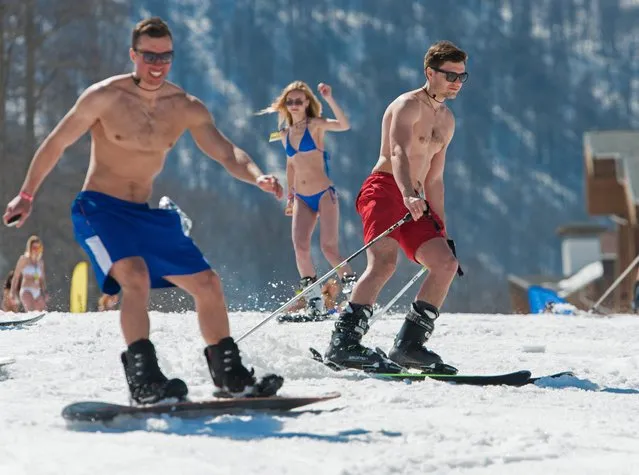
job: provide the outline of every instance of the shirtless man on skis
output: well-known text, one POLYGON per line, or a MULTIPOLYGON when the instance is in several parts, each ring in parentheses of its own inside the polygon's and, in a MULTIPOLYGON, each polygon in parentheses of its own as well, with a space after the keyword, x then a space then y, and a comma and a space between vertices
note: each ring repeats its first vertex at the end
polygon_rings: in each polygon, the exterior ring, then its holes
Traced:
POLYGON ((434 330, 434 325, 456 272, 461 272, 457 262, 452 241, 447 239, 444 206, 444 186, 443 179, 446 151, 453 137, 455 123, 453 115, 443 102, 455 98, 468 77, 466 70, 467 54, 446 40, 431 45, 424 58, 424 73, 427 81, 423 87, 400 95, 388 106, 383 117, 380 157, 362 186, 356 201, 356 206, 364 227, 364 242, 368 243, 402 219, 408 210, 413 218, 367 249, 367 268, 355 285, 348 306, 341 312, 324 358, 338 365, 361 369, 377 368, 381 372, 397 372, 405 368, 428 369, 443 365, 440 356, 423 346, 434 330), (389 358, 361 344, 361 339, 368 329, 368 321, 372 314, 372 306, 382 288, 394 273, 400 247, 408 258, 429 269, 429 274, 421 286, 390 351, 389 358))

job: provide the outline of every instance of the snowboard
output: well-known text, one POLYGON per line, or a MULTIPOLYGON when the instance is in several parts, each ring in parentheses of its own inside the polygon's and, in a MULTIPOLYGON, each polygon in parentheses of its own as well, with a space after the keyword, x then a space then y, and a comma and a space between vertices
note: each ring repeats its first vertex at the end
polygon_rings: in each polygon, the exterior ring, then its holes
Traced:
POLYGON ((304 397, 289 397, 283 396, 215 399, 200 401, 189 401, 141 406, 122 405, 99 401, 73 402, 62 409, 62 417, 68 421, 75 422, 108 422, 119 416, 145 417, 156 416, 165 414, 175 417, 200 417, 249 412, 283 412, 307 405, 330 400, 340 397, 340 393, 334 392, 320 396, 304 397))
POLYGON ((42 319, 47 313, 42 313, 30 318, 18 320, 0 321, 0 327, 9 327, 14 326, 27 325, 32 324, 42 319))

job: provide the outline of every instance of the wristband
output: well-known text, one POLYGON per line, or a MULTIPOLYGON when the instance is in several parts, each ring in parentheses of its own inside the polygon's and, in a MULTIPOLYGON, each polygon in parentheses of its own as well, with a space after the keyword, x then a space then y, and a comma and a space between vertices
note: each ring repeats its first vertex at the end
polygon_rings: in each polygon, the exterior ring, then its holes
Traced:
POLYGON ((33 202, 34 198, 33 195, 29 194, 29 193, 24 191, 20 191, 19 194, 20 197, 30 202, 33 202))

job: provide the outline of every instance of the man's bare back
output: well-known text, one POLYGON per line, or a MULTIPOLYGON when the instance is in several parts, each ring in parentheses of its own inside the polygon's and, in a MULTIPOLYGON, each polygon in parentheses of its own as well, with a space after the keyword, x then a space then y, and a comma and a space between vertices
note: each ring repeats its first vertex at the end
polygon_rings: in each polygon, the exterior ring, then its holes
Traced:
MULTIPOLYGON (((379 159, 372 172, 382 171, 381 172, 393 173, 392 158, 391 127, 394 115, 400 110, 413 109, 411 112, 418 115, 417 121, 412 125, 405 126, 407 130, 394 132, 410 134, 410 145, 407 151, 407 156, 410 166, 410 179, 413 189, 421 191, 426 176, 429 172, 433 156, 444 149, 451 139, 454 131, 454 117, 448 108, 443 104, 439 105, 437 110, 429 103, 429 99, 424 90, 420 88, 400 95, 387 107, 382 120, 382 135, 379 159)), ((400 123, 395 127, 404 127, 400 123)))
POLYGON ((92 142, 90 164, 83 190, 99 191, 128 201, 145 202, 151 195, 153 181, 163 168, 167 154, 187 128, 197 119, 201 103, 177 86, 168 82, 157 92, 149 93, 136 86, 130 73, 109 78, 91 87, 85 96, 99 111, 90 131, 92 142))

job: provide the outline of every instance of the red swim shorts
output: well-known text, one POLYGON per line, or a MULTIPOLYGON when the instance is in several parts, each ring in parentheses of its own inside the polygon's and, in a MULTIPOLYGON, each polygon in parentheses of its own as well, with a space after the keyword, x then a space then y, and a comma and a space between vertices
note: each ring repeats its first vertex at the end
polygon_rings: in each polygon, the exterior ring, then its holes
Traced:
MULTIPOLYGON (((378 236, 404 217, 408 211, 404 204, 401 193, 392 174, 384 172, 373 172, 364 182, 356 200, 356 208, 362 220, 364 232, 364 240, 366 244, 378 236)), ((397 241, 408 258, 414 261, 416 252, 422 244, 432 239, 446 236, 442 221, 432 210, 429 216, 425 215, 417 221, 412 220, 402 225, 388 236, 397 241)))

